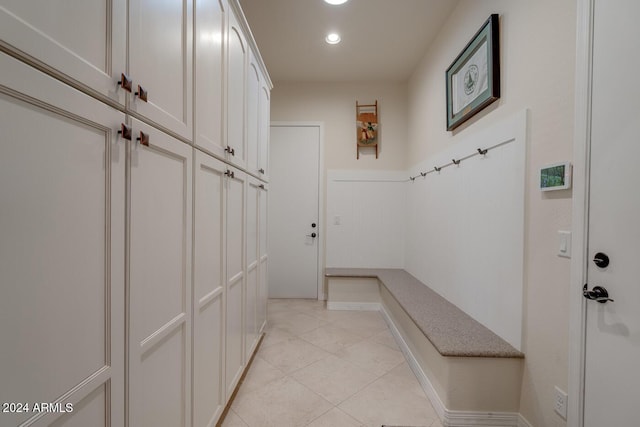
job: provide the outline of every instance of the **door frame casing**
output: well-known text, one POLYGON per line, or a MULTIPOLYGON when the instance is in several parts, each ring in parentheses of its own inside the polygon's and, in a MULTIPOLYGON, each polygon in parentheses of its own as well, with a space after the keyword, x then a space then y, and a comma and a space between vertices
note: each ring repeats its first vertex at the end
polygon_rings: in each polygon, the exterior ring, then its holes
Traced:
POLYGON ((270 121, 270 127, 317 127, 319 131, 318 176, 318 223, 323 228, 319 230, 320 238, 318 242, 318 251, 317 268, 318 272, 317 279, 317 300, 326 300, 324 289, 324 258, 326 241, 325 206, 325 201, 326 197, 324 179, 325 181, 324 156, 324 122, 318 121, 270 121))
POLYGON ((584 427, 586 332, 586 309, 585 300, 582 295, 582 287, 587 280, 589 208, 591 135, 593 48, 593 25, 595 0, 577 0, 577 7, 575 108, 573 162, 572 244, 573 254, 571 261, 570 297, 568 407, 568 427, 584 427))

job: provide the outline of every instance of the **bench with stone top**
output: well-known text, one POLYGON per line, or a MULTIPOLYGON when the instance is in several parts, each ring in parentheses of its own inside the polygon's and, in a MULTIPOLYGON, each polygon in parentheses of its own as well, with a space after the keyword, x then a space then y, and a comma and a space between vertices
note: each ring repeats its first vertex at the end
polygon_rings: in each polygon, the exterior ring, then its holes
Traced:
POLYGON ((325 275, 328 295, 327 302, 328 309, 355 309, 380 310, 411 366, 445 425, 471 425, 475 422, 487 422, 502 426, 517 425, 524 354, 403 269, 368 269, 326 268, 325 275))

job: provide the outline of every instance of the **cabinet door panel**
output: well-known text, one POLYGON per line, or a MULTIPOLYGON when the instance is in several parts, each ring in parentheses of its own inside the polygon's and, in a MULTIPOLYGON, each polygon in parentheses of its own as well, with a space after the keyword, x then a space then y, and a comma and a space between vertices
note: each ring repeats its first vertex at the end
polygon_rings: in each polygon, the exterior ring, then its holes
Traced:
POLYGON ((86 89, 124 105, 125 96, 122 90, 118 90, 116 83, 125 69, 126 47, 126 35, 124 30, 126 19, 125 0, 51 0, 43 2, 36 2, 20 0, 2 0, 0 7, 0 43, 8 49, 29 58, 49 70, 63 75, 80 83, 86 89))
POLYGON ((194 372, 194 427, 214 426, 224 409, 223 368, 224 355, 223 310, 225 272, 223 263, 225 191, 224 187, 225 167, 223 163, 201 152, 196 152, 195 191, 194 254, 194 372))
POLYGON ((191 316, 191 186, 192 148, 170 136, 138 121, 133 119, 134 138, 141 130, 149 136, 149 147, 134 142, 130 156, 130 228, 129 236, 130 256, 129 287, 130 351, 129 357, 130 369, 130 425, 190 425, 191 316))
POLYGON ((267 213, 268 191, 265 187, 259 190, 258 206, 259 216, 258 232, 259 268, 258 296, 256 312, 258 332, 261 332, 266 325, 267 319, 268 282, 268 262, 267 229, 267 213))
POLYGON ((222 129, 223 87, 223 45, 224 39, 226 3, 219 0, 195 0, 196 7, 195 20, 195 75, 196 119, 195 144, 202 149, 221 158, 225 157, 222 129))
POLYGON ((227 104, 227 145, 234 150, 234 154, 228 156, 229 161, 240 167, 244 167, 246 162, 245 119, 246 79, 247 46, 242 31, 232 10, 229 11, 228 46, 227 104))
MULTIPOLYGON (((110 417, 115 424, 124 422, 124 232, 125 148, 115 131, 125 119, 123 114, 4 54, 0 54, 0 124, 3 136, 0 152, 0 281, 2 288, 0 303, 0 334, 3 344, 0 353, 0 402, 51 402, 77 405, 78 413, 94 391, 101 388, 107 399, 99 409, 94 408, 82 417, 91 425, 104 425, 110 417)), ((40 419, 41 425, 48 425, 63 414, 40 414, 32 413, 1 414, 3 425, 17 425, 28 420, 40 419)), ((71 414, 60 422, 70 422, 74 418, 71 414)))
POLYGON ((236 170, 231 170, 236 176, 226 179, 227 191, 226 224, 227 235, 226 240, 227 254, 226 314, 226 383, 227 397, 230 396, 240 377, 244 364, 244 356, 243 352, 244 346, 244 294, 245 278, 244 274, 245 266, 244 250, 245 228, 245 194, 246 174, 236 170))
POLYGON ((269 150, 270 128, 270 89, 263 83, 259 93, 259 132, 258 136, 259 140, 258 145, 259 171, 260 175, 263 179, 268 181, 269 177, 269 150))
POLYGON ((247 71, 247 138, 247 167, 249 172, 257 175, 259 167, 259 119, 260 75, 258 63, 250 50, 249 55, 250 60, 247 71))
POLYGON ((256 314, 256 306, 258 298, 258 269, 259 265, 258 260, 258 214, 259 182, 254 179, 249 179, 247 188, 246 231, 247 263, 247 277, 245 307, 245 346, 247 358, 250 358, 258 337, 258 330, 256 314))
POLYGON ((192 60, 192 0, 173 1, 165 0, 129 0, 129 72, 134 84, 134 93, 139 84, 149 94, 147 103, 132 94, 129 106, 131 110, 154 122, 158 125, 188 140, 192 140, 192 78, 191 74, 192 60))

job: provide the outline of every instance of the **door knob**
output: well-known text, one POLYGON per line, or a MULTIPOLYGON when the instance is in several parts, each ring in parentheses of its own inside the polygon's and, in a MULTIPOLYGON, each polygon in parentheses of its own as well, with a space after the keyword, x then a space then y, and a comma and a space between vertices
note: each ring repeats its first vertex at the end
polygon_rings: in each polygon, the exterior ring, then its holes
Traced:
POLYGON ((309 234, 311 235, 307 235, 307 237, 316 238, 317 236, 318 235, 314 232, 314 233, 309 234))
POLYGON ((596 301, 600 303, 605 303, 609 301, 614 302, 614 300, 610 298, 608 292, 605 288, 600 286, 596 286, 590 291, 588 290, 588 286, 586 283, 583 288, 583 296, 588 299, 596 301))

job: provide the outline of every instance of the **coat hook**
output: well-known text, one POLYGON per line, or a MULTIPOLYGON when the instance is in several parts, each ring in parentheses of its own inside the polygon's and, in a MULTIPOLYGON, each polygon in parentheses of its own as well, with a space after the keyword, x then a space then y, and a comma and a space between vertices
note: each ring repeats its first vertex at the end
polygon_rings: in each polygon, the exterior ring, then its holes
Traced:
POLYGON ((434 167, 434 170, 437 172, 441 172, 439 171, 443 168, 441 167, 436 167, 438 166, 434 167))
POLYGON ((428 174, 426 172, 420 172, 420 176, 424 177, 428 174))
POLYGON ((461 161, 462 160, 458 160, 452 159, 453 164, 455 165, 459 165, 461 161))
POLYGON ((488 151, 488 149, 482 149, 478 148, 477 150, 479 154, 484 155, 486 155, 488 151))

